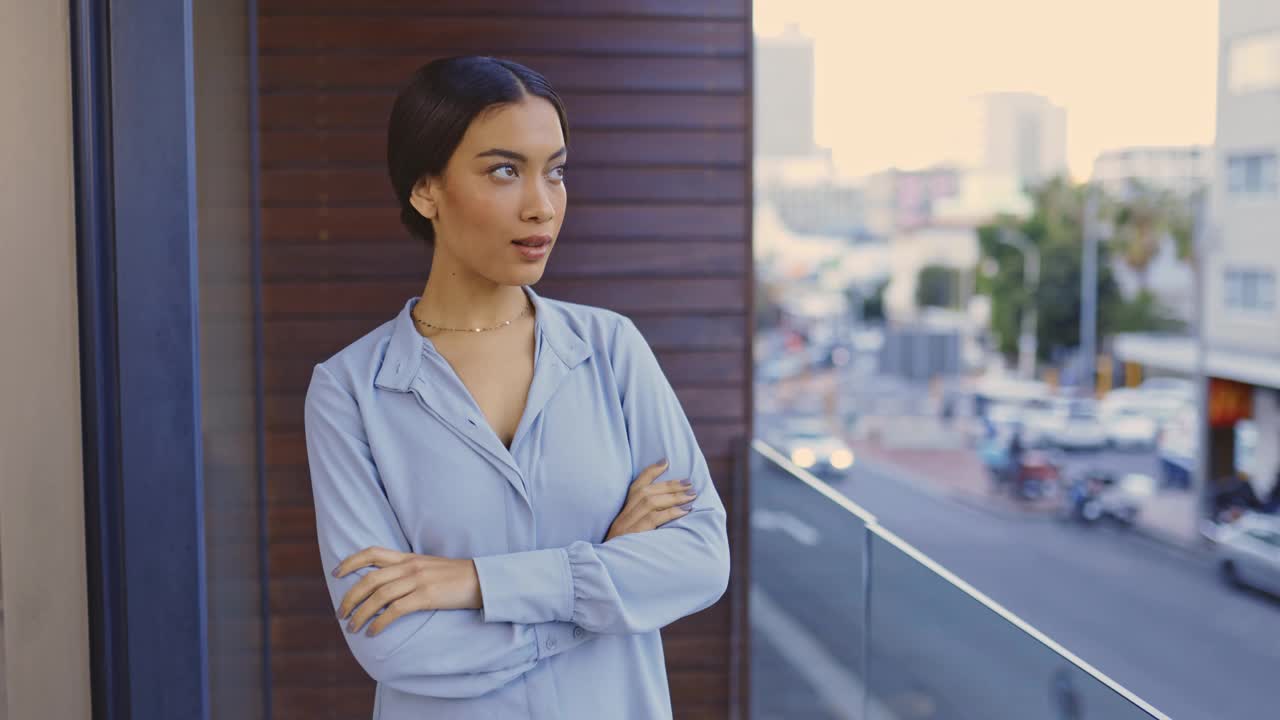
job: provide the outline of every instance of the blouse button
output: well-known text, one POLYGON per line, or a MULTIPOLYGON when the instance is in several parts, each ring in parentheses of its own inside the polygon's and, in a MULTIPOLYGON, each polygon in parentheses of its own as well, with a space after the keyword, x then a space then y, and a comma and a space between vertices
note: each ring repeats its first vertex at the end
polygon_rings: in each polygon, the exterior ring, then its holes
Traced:
POLYGON ((575 627, 573 631, 573 636, 577 639, 581 639, 585 634, 585 630, 580 627, 575 627))
POLYGON ((554 650, 557 645, 556 639, 552 638, 546 641, 545 645, 548 650, 554 650))

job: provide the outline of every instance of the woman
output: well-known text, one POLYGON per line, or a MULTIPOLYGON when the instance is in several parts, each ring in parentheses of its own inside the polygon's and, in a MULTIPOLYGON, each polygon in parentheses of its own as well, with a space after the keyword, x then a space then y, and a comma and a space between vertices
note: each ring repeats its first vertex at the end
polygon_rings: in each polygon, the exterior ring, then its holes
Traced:
POLYGON ((437 60, 420 69, 394 102, 388 133, 388 167, 406 228, 432 246, 432 264, 422 295, 408 299, 397 316, 315 367, 305 402, 306 435, 319 545, 331 599, 354 657, 377 682, 374 717, 386 720, 417 718, 660 718, 672 715, 659 628, 713 604, 727 588, 729 561, 724 509, 685 415, 648 345, 629 318, 607 310, 542 298, 529 287, 541 278, 564 219, 567 127, 561 101, 542 76, 516 63, 481 56, 437 60))

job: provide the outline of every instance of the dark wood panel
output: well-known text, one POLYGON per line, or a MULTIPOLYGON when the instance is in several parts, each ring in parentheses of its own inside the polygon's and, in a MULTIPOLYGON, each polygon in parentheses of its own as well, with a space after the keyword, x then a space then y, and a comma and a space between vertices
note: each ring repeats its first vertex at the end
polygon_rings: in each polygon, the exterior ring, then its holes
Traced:
MULTIPOLYGON (((561 94, 571 125, 571 138, 576 129, 681 130, 743 130, 746 126, 743 119, 748 100, 746 95, 709 95, 672 93, 618 94, 565 93, 561 94)), ((372 130, 385 132, 394 92, 311 92, 278 92, 261 96, 260 123, 263 130, 299 129, 372 130)))
MULTIPOLYGON (((714 204, 746 202, 745 171, 741 169, 700 168, 576 168, 566 172, 565 187, 571 202, 602 203, 655 203, 668 202, 714 204)), ((369 207, 384 208, 393 213, 398 206, 385 172, 379 169, 340 169, 336 170, 275 170, 262 173, 262 207, 369 207)))
POLYGON ((273 717, 284 720, 368 720, 374 700, 375 685, 370 681, 366 687, 355 688, 326 686, 318 687, 291 687, 277 684, 272 693, 273 717))
MULTIPOLYGON (((700 240, 674 241, 621 240, 605 244, 562 239, 553 250, 542 282, 549 285, 561 280, 577 278, 715 276, 745 277, 749 260, 743 247, 730 243, 700 240)), ((274 243, 262 247, 262 270, 264 283, 311 281, 335 281, 377 278, 380 282, 389 279, 413 279, 425 284, 429 269, 428 248, 423 244, 407 238, 402 240, 292 243, 274 243)))
POLYGON ((487 45, 514 54, 533 52, 614 55, 677 55, 742 57, 746 53, 748 32, 744 32, 744 22, 633 18, 603 20, 577 17, 548 18, 491 16, 487 17, 459 16, 429 17, 348 16, 344 17, 266 16, 258 19, 259 48, 263 55, 279 52, 319 51, 330 52, 371 51, 383 53, 395 51, 450 54, 473 48, 480 37, 487 45))
MULTIPOLYGON (((746 167, 747 144, 742 130, 680 131, 636 131, 584 129, 578 126, 575 117, 571 126, 570 157, 574 169, 600 165, 724 167, 746 167)), ((385 173, 385 130, 381 129, 360 131, 285 130, 262 133, 261 156, 263 169, 338 168, 342 167, 374 169, 385 173)))
MULTIPOLYGON (((738 58, 615 56, 602 57, 591 63, 583 63, 580 57, 551 55, 531 56, 504 53, 502 57, 524 64, 554 80, 557 93, 634 91, 664 93, 681 92, 743 93, 747 85, 745 65, 738 58)), ((446 54, 432 51, 428 53, 331 54, 317 53, 262 56, 259 64, 261 89, 268 92, 305 89, 324 90, 370 90, 397 91, 421 65, 446 54)))
POLYGON ((425 3, 420 0, 362 0, 357 5, 348 0, 259 0, 259 14, 263 16, 279 15, 354 14, 366 15, 388 13, 434 16, 492 14, 510 16, 636 17, 664 17, 742 19, 749 17, 750 5, 747 0, 704 0, 694 3, 683 0, 629 0, 625 3, 605 2, 598 0, 540 0, 534 4, 526 0, 468 0, 464 3, 425 3))
MULTIPOLYGON (((613 240, 659 240, 718 239, 742 245, 749 221, 747 204, 707 205, 670 203, 656 204, 589 204, 577 203, 567 209, 561 236, 570 242, 578 238, 595 242, 613 240)), ((336 208, 263 208, 262 215, 264 244, 297 241, 357 241, 409 239, 395 209, 358 207, 336 208)))

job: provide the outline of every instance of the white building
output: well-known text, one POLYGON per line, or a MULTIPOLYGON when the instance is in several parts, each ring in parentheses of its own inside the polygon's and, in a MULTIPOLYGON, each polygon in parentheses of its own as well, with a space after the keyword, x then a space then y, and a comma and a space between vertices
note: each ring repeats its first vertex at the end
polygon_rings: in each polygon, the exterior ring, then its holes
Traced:
POLYGON ((967 127, 966 134, 971 135, 970 146, 961 151, 963 160, 977 169, 1010 175, 1016 178, 1021 185, 1036 184, 1067 171, 1067 155, 1066 110, 1038 94, 1015 92, 983 94, 972 99, 968 117, 957 119, 967 127))
POLYGON ((759 36, 755 38, 754 140, 756 157, 807 156, 815 152, 814 133, 814 40, 789 23, 782 34, 774 36, 759 36))
POLYGON ((1199 145, 1183 146, 1154 146, 1121 148, 1105 151, 1094 160, 1091 181, 1100 184, 1111 196, 1127 199, 1138 185, 1172 192, 1185 198, 1209 184, 1213 176, 1214 158, 1212 148, 1199 145))
MULTIPOLYGON (((1214 181, 1212 185, 1210 219, 1202 269, 1205 280, 1202 299, 1206 372, 1211 379, 1209 416, 1222 409, 1221 399, 1238 391, 1252 403, 1237 403, 1256 427, 1256 444, 1247 458, 1238 457, 1228 434, 1235 429, 1229 425, 1209 428, 1208 473, 1213 480, 1233 470, 1249 473, 1259 494, 1268 492, 1280 472, 1280 299, 1276 285, 1280 269, 1280 180, 1277 166, 1280 155, 1280 3, 1262 3, 1251 0, 1220 0, 1220 43, 1214 181)), ((1124 359, 1188 373, 1197 372, 1195 345, 1187 339, 1130 336, 1117 339, 1117 353, 1124 359)))

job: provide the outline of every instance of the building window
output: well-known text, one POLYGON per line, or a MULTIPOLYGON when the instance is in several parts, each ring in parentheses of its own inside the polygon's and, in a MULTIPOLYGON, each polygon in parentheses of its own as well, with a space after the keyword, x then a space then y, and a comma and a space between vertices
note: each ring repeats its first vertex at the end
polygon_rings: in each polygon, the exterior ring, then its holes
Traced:
POLYGON ((1254 269, 1227 269, 1225 275, 1225 293, 1226 307, 1230 309, 1264 313, 1274 312, 1276 308, 1276 280, 1274 272, 1254 269))
POLYGON ((1272 89, 1280 89, 1280 31, 1271 31, 1237 39, 1231 42, 1228 60, 1228 87, 1232 93, 1239 94, 1272 89))
POLYGON ((1274 194, 1277 190, 1277 158, 1275 153, 1228 155, 1227 162, 1228 192, 1235 195, 1274 194))

